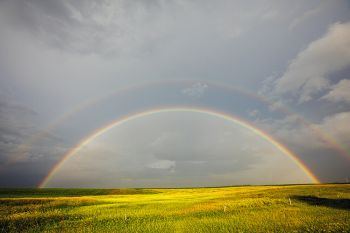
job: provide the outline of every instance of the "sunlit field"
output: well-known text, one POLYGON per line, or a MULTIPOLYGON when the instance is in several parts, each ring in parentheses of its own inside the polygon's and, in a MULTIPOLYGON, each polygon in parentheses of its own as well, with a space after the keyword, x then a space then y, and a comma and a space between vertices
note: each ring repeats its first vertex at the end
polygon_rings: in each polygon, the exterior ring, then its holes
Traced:
POLYGON ((0 232, 350 232, 350 184, 336 184, 334 185, 303 185, 281 186, 257 186, 210 188, 178 189, 37 189, 1 189, 0 194, 0 232))

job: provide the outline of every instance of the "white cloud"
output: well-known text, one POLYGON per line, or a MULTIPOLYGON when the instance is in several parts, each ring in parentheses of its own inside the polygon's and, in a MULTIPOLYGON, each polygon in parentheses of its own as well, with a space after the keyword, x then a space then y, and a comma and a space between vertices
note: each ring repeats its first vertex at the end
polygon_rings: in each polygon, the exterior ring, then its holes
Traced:
POLYGON ((154 162, 147 165, 147 167, 155 169, 159 169, 172 170, 174 169, 176 165, 176 161, 166 160, 158 160, 154 162))
POLYGON ((343 102, 350 103, 350 80, 346 79, 340 81, 339 82, 331 87, 329 92, 321 98, 324 99, 325 99, 331 102, 343 102))
POLYGON ((341 70, 350 65, 350 22, 346 23, 337 23, 331 26, 327 33, 321 38, 311 43, 306 49, 299 53, 297 57, 290 63, 287 70, 280 79, 276 80, 274 91, 277 95, 290 94, 297 95, 300 103, 311 100, 315 94, 328 88, 330 84, 329 75, 333 72, 341 70))
POLYGON ((183 89, 182 92, 183 93, 188 96, 190 97, 199 98, 205 93, 208 89, 209 88, 207 84, 203 83, 195 83, 190 87, 183 89))

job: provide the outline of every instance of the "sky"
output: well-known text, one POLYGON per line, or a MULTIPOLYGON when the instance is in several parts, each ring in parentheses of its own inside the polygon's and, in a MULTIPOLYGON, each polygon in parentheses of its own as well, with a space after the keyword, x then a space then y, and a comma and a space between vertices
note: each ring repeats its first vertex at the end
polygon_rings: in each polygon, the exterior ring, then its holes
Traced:
POLYGON ((228 0, 209 1, 205 0, 147 0, 83 1, 5 0, 0 3, 0 187, 88 187, 185 187, 258 184, 307 183, 316 181, 310 178, 310 172, 321 182, 350 182, 350 2, 345 0, 322 1, 228 0), (123 123, 105 127, 123 119, 123 123))

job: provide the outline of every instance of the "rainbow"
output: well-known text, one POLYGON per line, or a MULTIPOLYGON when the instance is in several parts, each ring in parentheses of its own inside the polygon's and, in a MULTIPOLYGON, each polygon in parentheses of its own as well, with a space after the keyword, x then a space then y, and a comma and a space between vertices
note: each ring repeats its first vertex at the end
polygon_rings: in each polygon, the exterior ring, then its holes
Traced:
MULTIPOLYGON (((184 79, 182 80, 157 80, 150 82, 140 83, 112 91, 99 97, 90 99, 81 104, 80 104, 69 111, 65 113, 49 125, 43 130, 38 133, 33 135, 16 149, 10 159, 3 164, 4 167, 15 162, 25 156, 27 150, 29 150, 33 144, 39 141, 64 122, 65 122, 78 113, 82 111, 98 104, 103 101, 112 97, 120 96, 126 93, 133 91, 141 90, 145 88, 151 88, 156 85, 173 84, 186 84, 188 85, 196 83, 202 83, 207 84, 211 87, 218 88, 229 91, 236 92, 251 99, 253 99, 269 106, 273 105, 275 103, 262 96, 257 94, 244 89, 244 88, 225 84, 218 82, 209 81, 209 80, 184 79)), ((282 113, 287 116, 293 115, 299 123, 309 128, 317 137, 336 151, 340 155, 348 160, 350 159, 350 153, 345 146, 337 142, 334 138, 323 131, 315 125, 312 124, 304 118, 283 105, 278 107, 277 111, 282 113)))
POLYGON ((123 117, 119 118, 100 128, 91 134, 84 138, 75 146, 64 155, 60 161, 55 164, 46 177, 42 180, 38 186, 40 188, 45 187, 58 170, 73 156, 85 146, 101 135, 115 127, 119 126, 132 120, 155 114, 163 113, 176 112, 188 112, 205 114, 217 117, 239 125, 249 130, 267 141, 278 149, 284 154, 288 156, 309 178, 313 183, 320 183, 320 181, 316 175, 299 159, 297 155, 266 132, 254 126, 248 122, 237 117, 229 114, 214 110, 194 107, 182 106, 177 107, 162 107, 154 109, 145 110, 127 115, 123 117))
POLYGON ((190 85, 196 83, 200 83, 209 84, 211 87, 220 88, 224 90, 233 91, 238 93, 249 98, 254 99, 260 102, 267 104, 264 98, 252 92, 245 90, 241 87, 237 87, 224 84, 216 82, 205 80, 192 80, 185 79, 181 80, 157 80, 149 82, 144 82, 125 87, 105 93, 104 95, 89 99, 71 109, 63 114, 51 123, 44 129, 28 138, 26 141, 19 146, 17 148, 8 161, 4 162, 4 166, 14 163, 18 160, 21 160, 25 155, 26 151, 32 147, 32 145, 46 137, 53 130, 59 126, 63 123, 67 121, 78 113, 89 108, 97 105, 103 101, 113 97, 120 97, 124 94, 130 93, 132 91, 137 91, 142 90, 146 88, 150 88, 154 87, 158 85, 173 84, 183 84, 190 85))

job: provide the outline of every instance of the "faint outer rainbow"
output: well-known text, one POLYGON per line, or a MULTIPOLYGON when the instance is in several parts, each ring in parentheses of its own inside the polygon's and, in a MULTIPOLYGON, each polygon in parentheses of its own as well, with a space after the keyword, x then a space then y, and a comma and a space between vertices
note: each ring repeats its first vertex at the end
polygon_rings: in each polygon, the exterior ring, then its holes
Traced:
POLYGON ((61 160, 55 164, 46 177, 42 180, 38 186, 40 188, 46 187, 46 185, 54 175, 62 166, 70 158, 85 146, 92 142, 96 138, 101 135, 113 128, 135 119, 140 118, 151 115, 160 113, 177 112, 187 112, 200 113, 218 117, 239 125, 249 130, 267 141, 278 149, 283 153, 289 157, 308 177, 313 183, 320 183, 320 181, 316 175, 304 164, 302 160, 289 149, 284 145, 279 142, 272 136, 258 128, 254 126, 248 122, 237 117, 232 115, 214 110, 194 107, 182 106, 163 107, 141 111, 136 113, 133 113, 117 119, 102 127, 98 129, 94 132, 83 139, 75 146, 65 154, 61 160))
MULTIPOLYGON (((81 111, 95 105, 108 98, 148 87, 152 87, 156 85, 171 84, 189 84, 200 83, 207 84, 211 87, 219 88, 223 90, 232 91, 236 92, 241 95, 254 99, 264 104, 268 107, 274 105, 274 102, 265 97, 244 89, 244 88, 207 80, 186 79, 182 80, 158 80, 150 82, 140 83, 112 91, 102 96, 88 100, 72 109, 73 110, 67 112, 53 122, 45 129, 36 134, 32 135, 29 139, 18 147, 8 161, 5 162, 0 168, 17 161, 24 157, 27 150, 30 149, 33 144, 45 137, 52 130, 67 120, 81 111)), ((345 146, 342 145, 331 136, 315 125, 311 123, 290 109, 283 105, 277 107, 277 111, 282 113, 287 116, 293 115, 299 123, 304 125, 310 129, 317 137, 327 144, 345 158, 349 160, 350 158, 350 153, 345 146)))

